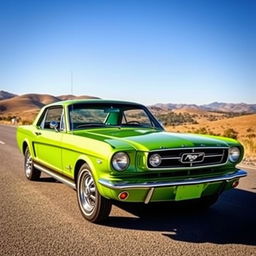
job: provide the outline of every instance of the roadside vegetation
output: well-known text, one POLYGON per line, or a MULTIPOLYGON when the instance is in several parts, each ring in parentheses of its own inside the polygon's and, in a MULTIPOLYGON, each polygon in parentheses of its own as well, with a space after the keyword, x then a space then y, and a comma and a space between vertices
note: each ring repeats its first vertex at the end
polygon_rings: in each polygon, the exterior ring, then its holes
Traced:
POLYGON ((10 116, 12 115, 6 116, 1 116, 0 114, 0 123, 5 124, 21 125, 25 125, 32 124, 33 120, 25 119, 23 119, 17 116, 10 116))
POLYGON ((167 131, 187 133, 204 134, 227 137, 239 140, 244 147, 245 151, 245 155, 243 163, 254 166, 256 166, 256 115, 250 119, 250 115, 244 117, 245 120, 247 117, 247 121, 238 119, 236 118, 230 119, 230 123, 226 120, 212 121, 201 123, 195 125, 191 124, 167 126, 167 131))
POLYGON ((184 124, 195 124, 199 123, 196 120, 196 115, 191 114, 187 113, 180 113, 168 112, 170 113, 162 114, 156 114, 156 116, 161 123, 165 126, 174 125, 174 126, 184 124))
POLYGON ((157 118, 163 125, 168 126, 177 126, 183 124, 198 124, 202 121, 206 121, 210 122, 220 120, 237 117, 245 115, 250 115, 247 113, 235 113, 229 112, 231 113, 221 112, 214 112, 196 113, 182 112, 176 111, 178 112, 170 111, 165 111, 165 113, 161 113, 164 111, 159 110, 157 111, 153 109, 153 111, 152 111, 157 118))

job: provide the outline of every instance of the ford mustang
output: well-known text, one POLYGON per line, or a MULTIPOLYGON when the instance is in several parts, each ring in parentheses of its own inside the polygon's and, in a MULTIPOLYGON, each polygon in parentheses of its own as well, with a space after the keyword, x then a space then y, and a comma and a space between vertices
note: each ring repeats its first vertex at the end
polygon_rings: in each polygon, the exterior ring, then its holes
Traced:
POLYGON ((164 201, 181 201, 198 199, 206 208, 215 203, 222 192, 237 186, 240 178, 246 176, 246 172, 235 167, 243 158, 243 147, 238 141, 228 138, 206 135, 186 134, 166 132, 161 124, 146 107, 140 104, 129 102, 101 100, 70 100, 55 103, 45 106, 40 112, 32 125, 19 126, 17 130, 17 140, 19 149, 24 155, 24 169, 25 177, 29 180, 39 180, 42 172, 76 189, 78 205, 83 216, 91 222, 97 223, 107 218, 111 210, 113 200, 128 202, 140 202, 145 204, 164 201))

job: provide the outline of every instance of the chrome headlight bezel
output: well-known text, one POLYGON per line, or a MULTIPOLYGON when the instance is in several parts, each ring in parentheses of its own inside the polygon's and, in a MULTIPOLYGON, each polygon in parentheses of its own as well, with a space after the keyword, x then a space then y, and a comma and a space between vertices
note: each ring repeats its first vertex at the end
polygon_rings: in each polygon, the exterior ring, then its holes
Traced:
POLYGON ((155 168, 159 166, 161 164, 162 160, 160 155, 156 153, 154 154, 153 154, 149 157, 149 161, 148 159, 150 165, 155 168))
POLYGON ((127 169, 130 163, 130 159, 128 154, 125 152, 117 152, 112 156, 111 163, 111 164, 114 170, 119 171, 123 171, 127 169))
POLYGON ((229 150, 229 156, 228 158, 230 162, 235 163, 239 161, 241 155, 241 151, 239 147, 233 146, 235 147, 230 147, 229 150))

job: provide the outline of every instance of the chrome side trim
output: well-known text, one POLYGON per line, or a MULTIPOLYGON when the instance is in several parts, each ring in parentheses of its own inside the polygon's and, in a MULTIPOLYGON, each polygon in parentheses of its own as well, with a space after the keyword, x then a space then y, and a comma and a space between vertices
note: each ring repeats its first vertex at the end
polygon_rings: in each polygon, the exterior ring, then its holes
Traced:
POLYGON ((99 179, 99 183, 104 186, 113 189, 144 189, 164 187, 178 186, 187 185, 194 185, 198 184, 215 182, 224 181, 231 181, 231 180, 247 176, 247 172, 243 170, 237 170, 237 171, 231 174, 227 174, 225 175, 207 178, 190 178, 183 180, 175 181, 157 182, 159 181, 153 182, 136 183, 122 182, 118 182, 114 183, 108 180, 104 179, 99 179))
POLYGON ((148 192, 144 201, 145 204, 148 204, 149 203, 151 199, 155 188, 150 188, 148 192))
POLYGON ((76 189, 76 187, 75 183, 67 179, 66 179, 60 175, 57 174, 57 173, 50 171, 52 170, 47 169, 44 167, 42 167, 42 166, 35 163, 34 162, 34 167, 45 173, 49 175, 55 179, 61 182, 62 183, 64 183, 69 186, 73 188, 74 189, 76 189))

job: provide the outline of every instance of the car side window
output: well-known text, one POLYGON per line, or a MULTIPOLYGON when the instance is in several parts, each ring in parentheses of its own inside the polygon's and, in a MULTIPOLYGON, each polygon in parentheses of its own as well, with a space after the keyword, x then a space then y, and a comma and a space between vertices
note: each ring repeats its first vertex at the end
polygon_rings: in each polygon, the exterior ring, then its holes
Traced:
POLYGON ((46 110, 45 115, 41 122, 40 127, 43 129, 51 129, 50 127, 50 123, 53 121, 57 123, 58 124, 57 127, 58 130, 64 130, 64 121, 63 108, 61 107, 56 107, 54 108, 50 108, 46 110))

